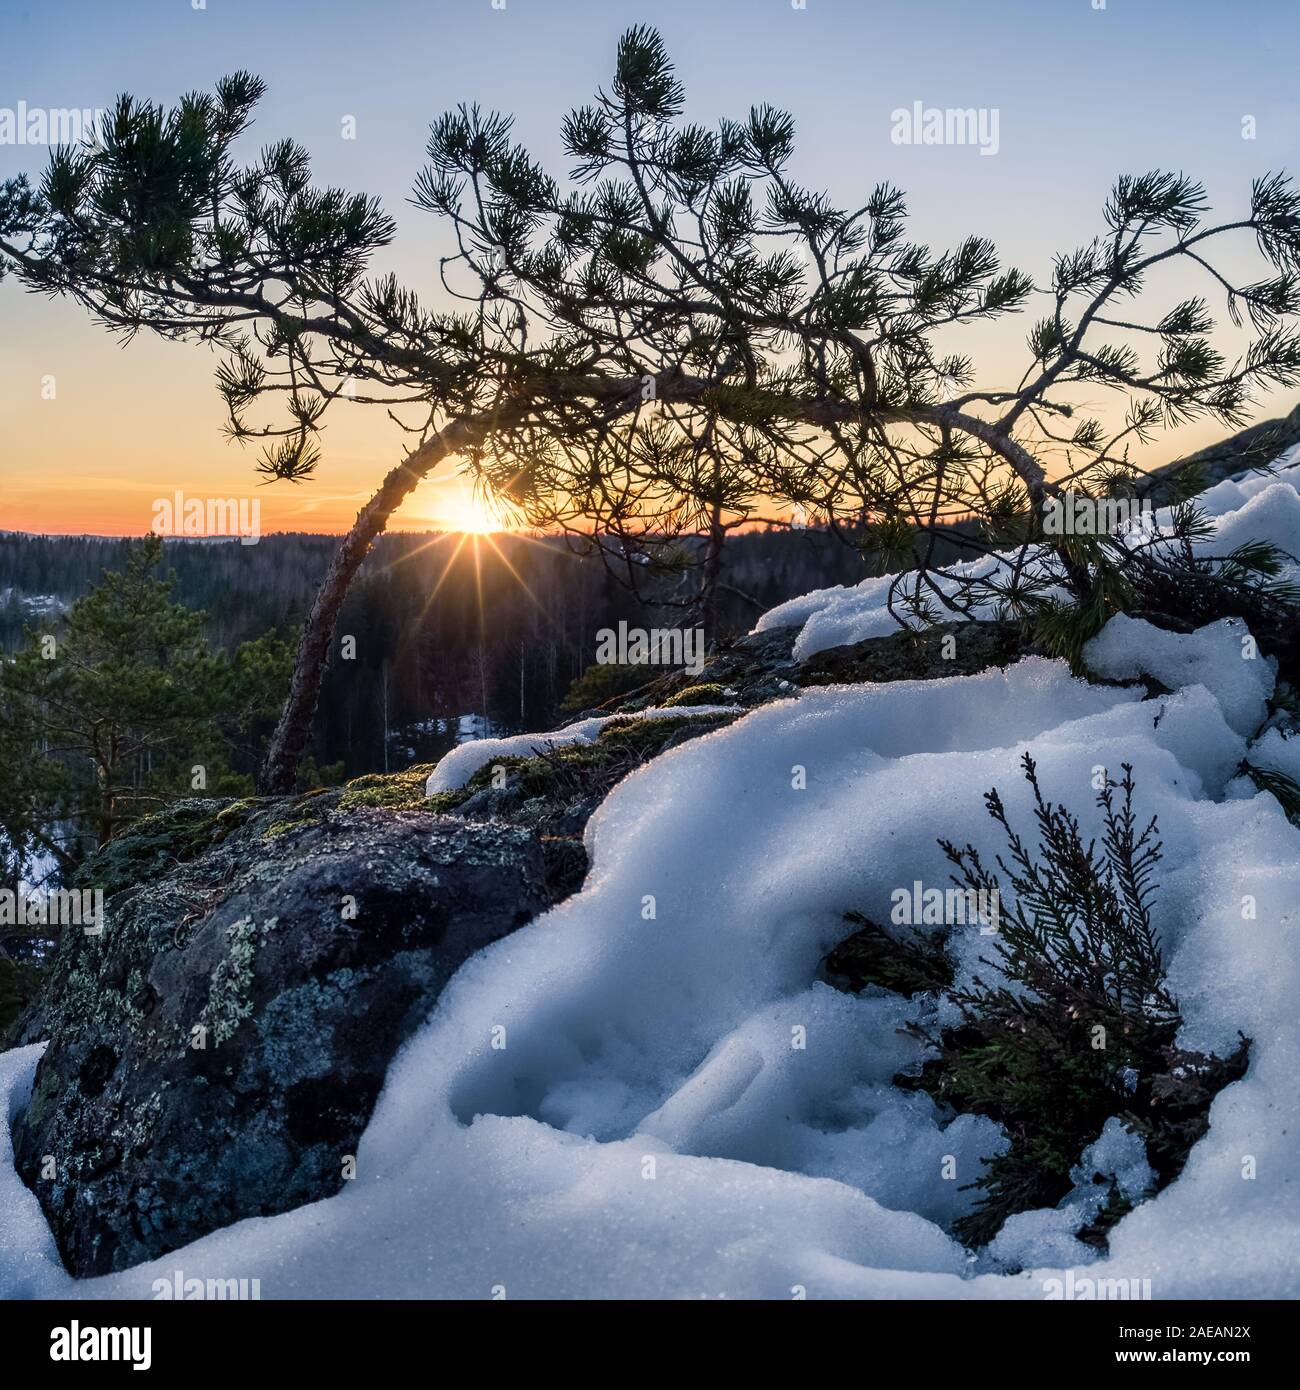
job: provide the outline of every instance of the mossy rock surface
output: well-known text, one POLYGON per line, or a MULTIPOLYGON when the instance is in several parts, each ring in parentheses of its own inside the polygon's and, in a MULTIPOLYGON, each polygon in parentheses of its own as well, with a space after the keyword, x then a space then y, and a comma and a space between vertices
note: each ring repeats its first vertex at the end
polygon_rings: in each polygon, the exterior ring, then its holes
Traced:
POLYGON ((727 688, 718 683, 703 683, 689 686, 662 701, 661 708, 675 708, 685 706, 722 705, 729 703, 727 688))
POLYGON ((643 679, 631 697, 616 696, 590 708, 589 712, 604 714, 638 711, 650 707, 671 707, 684 692, 704 686, 716 688, 721 697, 706 701, 691 699, 680 703, 724 703, 750 708, 793 693, 798 667, 791 654, 798 628, 784 627, 748 634, 723 644, 708 655, 699 674, 674 669, 653 677, 654 667, 639 667, 643 679))
POLYGON ((268 808, 282 803, 276 798, 186 798, 140 819, 86 861, 73 878, 73 887, 103 891, 106 898, 142 882, 148 882, 193 859, 219 843, 268 808))
POLYGON ((824 650, 811 656, 800 669, 800 684, 812 686, 846 683, 936 679, 977 673, 987 669, 1010 665, 1036 650, 1031 637, 1021 624, 1011 621, 945 622, 916 633, 902 630, 849 645, 824 650))
POLYGON ((431 808, 475 819, 494 818, 554 836, 580 837, 590 815, 619 781, 652 759, 673 748, 728 725, 737 715, 716 713, 665 718, 612 718, 592 742, 562 745, 537 756, 501 758, 476 772, 461 789, 440 794, 426 802, 431 808), (501 768, 504 779, 493 771, 501 768))
POLYGON ((361 776, 338 788, 323 788, 281 797, 217 798, 186 798, 136 821, 81 866, 72 882, 74 887, 103 890, 106 898, 138 884, 153 881, 220 844, 235 832, 250 827, 263 837, 274 837, 293 829, 321 821, 333 811, 377 807, 393 809, 426 809, 424 787, 433 765, 417 765, 397 773, 361 776))
POLYGON ((339 809, 345 810, 360 806, 418 809, 426 806, 425 786, 434 764, 416 764, 400 772, 366 775, 350 781, 341 789, 336 803, 339 809))
POLYGON ((584 870, 565 843, 554 847, 530 830, 383 806, 338 806, 333 793, 260 805, 246 819, 221 805, 190 806, 85 866, 90 884, 111 866, 170 864, 152 878, 121 887, 108 899, 104 934, 67 933, 59 940, 37 1007, 24 1017, 17 1041, 49 1039, 27 1108, 14 1127, 16 1166, 41 1203, 67 1268, 81 1278, 151 1260, 242 1218, 273 1214, 330 1195, 343 1184, 343 1156, 355 1152, 393 1055, 430 1012, 448 978, 470 954, 516 929, 573 889, 584 870))

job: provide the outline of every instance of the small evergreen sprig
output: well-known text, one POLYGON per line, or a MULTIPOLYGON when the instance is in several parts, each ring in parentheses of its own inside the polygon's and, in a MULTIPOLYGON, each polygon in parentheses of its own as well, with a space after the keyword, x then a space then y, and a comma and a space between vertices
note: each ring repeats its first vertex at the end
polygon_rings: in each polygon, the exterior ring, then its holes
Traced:
MULTIPOLYGON (((1143 824, 1135 813, 1133 768, 1125 763, 1120 781, 1108 781, 1096 798, 1105 825, 1100 841, 1083 839, 1077 817, 1044 797, 1033 758, 1027 752, 1021 761, 1033 794, 1039 844, 1034 851, 1013 827, 996 788, 985 794, 986 809, 1007 836, 1008 852, 995 860, 1000 876, 985 865, 975 847, 939 842, 959 873, 952 878, 959 887, 997 894, 1003 905, 994 958, 983 963, 1000 971, 1004 981, 993 985, 981 979, 940 991, 960 1009, 961 1023, 934 1036, 916 1024, 908 1030, 934 1050, 917 1075, 899 1075, 894 1081, 962 1112, 987 1116, 1000 1123, 1011 1142, 970 1186, 982 1193, 974 1208, 954 1224, 954 1233, 971 1247, 985 1246, 1012 1214, 1057 1205, 1073 1188, 1072 1171, 1112 1115, 1144 1139, 1158 1189, 1179 1175, 1192 1146, 1207 1130, 1209 1105, 1219 1090, 1245 1073, 1249 1047, 1247 1038, 1226 1058, 1175 1047, 1181 1020, 1177 1001, 1169 989, 1153 915, 1162 845, 1155 816, 1143 824), (1008 912, 1002 879, 1013 898, 1008 912)), ((1104 1245, 1107 1224, 1101 1221, 1081 1237, 1104 1245)))
MULTIPOLYGON (((996 787, 985 794, 986 809, 1008 837, 1008 858, 998 855, 997 863, 1014 894, 1010 913, 1003 918, 997 943, 998 964, 1007 978, 1073 1007, 1119 1015, 1136 1010, 1163 1023, 1177 1019, 1177 1006, 1164 984, 1160 950, 1151 918, 1155 869, 1163 851, 1155 817, 1139 830, 1132 803, 1134 786, 1131 764, 1123 764, 1120 782, 1108 780, 1096 798, 1105 824, 1100 850, 1095 841, 1083 842, 1077 817, 1044 798, 1033 757, 1026 751, 1021 763, 1034 797, 1041 863, 1011 825, 996 787)), ((1002 894, 1000 879, 983 864, 977 849, 940 840, 946 856, 962 872, 952 880, 967 888, 1002 894)))

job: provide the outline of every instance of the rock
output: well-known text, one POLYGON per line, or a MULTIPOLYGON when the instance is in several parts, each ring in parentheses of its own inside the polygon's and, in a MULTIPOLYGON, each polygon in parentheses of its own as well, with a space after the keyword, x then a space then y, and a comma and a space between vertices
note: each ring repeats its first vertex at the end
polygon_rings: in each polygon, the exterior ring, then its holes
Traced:
POLYGON ((725 641, 709 654, 698 676, 676 669, 638 686, 634 693, 616 695, 584 712, 584 716, 638 712, 651 706, 670 707, 677 703, 697 703, 692 699, 678 701, 683 693, 706 686, 721 693, 712 702, 754 707, 790 693, 790 682, 798 668, 791 652, 800 629, 796 625, 751 633, 725 641))
POLYGON ((1151 470, 1142 480, 1141 492, 1158 506, 1177 500, 1180 490, 1177 481, 1181 472, 1195 480, 1193 491, 1209 488, 1226 478, 1238 477, 1270 463, 1300 440, 1300 405, 1286 416, 1259 422, 1184 458, 1151 470))
POLYGON ((930 679, 972 674, 989 668, 1010 665, 1035 649, 1023 626, 1013 621, 968 621, 937 624, 919 633, 904 631, 868 638, 855 644, 823 650, 810 657, 801 669, 800 679, 803 685, 930 679), (945 647, 947 636, 954 640, 945 647))
MULTIPOLYGON (((26 1021, 25 1034, 50 1038, 27 1109, 14 1128, 17 1168, 40 1201, 69 1270, 77 1276, 99 1275, 154 1258, 241 1218, 284 1211, 338 1191, 396 1051, 426 1016, 449 977, 470 954, 514 930, 580 882, 585 867, 522 828, 403 809, 357 806, 285 823, 275 803, 234 814, 224 806, 224 827, 186 840, 202 848, 157 879, 117 892, 108 901, 103 936, 69 933, 62 939, 37 1012, 26 1021)), ((136 851, 155 856, 161 833, 157 822, 141 824, 136 851)), ((112 869, 132 861, 130 835, 113 845, 112 869)), ((190 802, 176 821, 194 830, 200 803, 190 802)), ((96 860, 80 876, 93 886, 96 860)))
POLYGON ((571 879, 580 861, 585 874, 586 857, 580 841, 588 819, 617 783, 646 762, 682 744, 711 733, 736 719, 736 713, 695 713, 671 718, 609 719, 594 740, 557 746, 530 757, 505 756, 473 773, 463 787, 433 795, 428 803, 432 809, 472 820, 489 818, 538 832, 550 847, 547 860, 565 866, 555 871, 571 879), (562 851, 556 841, 563 838, 575 841, 573 849, 562 851), (499 786, 495 769, 504 769, 504 783, 499 786))

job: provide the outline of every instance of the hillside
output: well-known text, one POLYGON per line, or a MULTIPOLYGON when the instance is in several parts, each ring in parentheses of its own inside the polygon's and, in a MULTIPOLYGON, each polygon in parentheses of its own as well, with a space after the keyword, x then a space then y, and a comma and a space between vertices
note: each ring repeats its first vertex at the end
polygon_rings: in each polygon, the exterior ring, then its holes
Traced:
MULTIPOLYGON (((897 632, 884 608, 884 580, 810 592, 773 610, 694 678, 679 673, 591 710, 560 731, 477 741, 428 766, 299 798, 182 804, 113 843, 82 875, 109 890, 109 933, 64 938, 45 990, 0 1061, 0 1228, 0 1296, 147 1297, 156 1279, 259 1277, 263 1297, 492 1297, 830 1297, 1043 1298, 1068 1281, 1131 1280, 1157 1298, 1298 1296, 1295 1159, 1300 831, 1286 816, 1286 778, 1300 779, 1292 648, 1267 651, 1235 615, 1176 629, 1118 615, 1086 646, 1079 675, 992 611, 918 635, 897 632), (1024 754, 1047 801, 1076 815, 1084 842, 1108 831, 1098 789, 1131 776, 1135 824, 1157 817, 1162 850, 1131 898, 1147 905, 1168 1004, 1130 1003, 1133 1021, 1166 1011, 1157 1055, 1110 1069, 1120 1080, 1055 1201, 1015 1208, 986 1241, 962 1243, 981 1194, 969 1187, 1016 1146, 992 1099, 937 1098, 927 1072, 971 1023, 956 1001, 984 983, 1014 984, 984 919, 932 934, 882 928, 919 887, 951 884, 950 840, 993 866, 1009 849, 985 796, 996 787, 1006 819, 1033 841, 1035 803, 1024 754)), ((1222 479, 1202 496, 1218 550, 1261 539, 1300 556, 1300 462, 1288 455, 1274 474, 1222 479)), ((1005 933, 1018 899, 1009 890, 1000 910, 1005 933)))

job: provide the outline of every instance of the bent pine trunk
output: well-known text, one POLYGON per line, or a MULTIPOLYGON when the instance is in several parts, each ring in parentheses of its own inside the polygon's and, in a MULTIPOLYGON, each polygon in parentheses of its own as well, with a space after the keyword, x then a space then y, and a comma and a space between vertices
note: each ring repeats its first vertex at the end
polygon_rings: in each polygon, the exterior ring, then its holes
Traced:
POLYGON ((335 553, 315 597, 298 646, 290 690, 257 776, 258 791, 265 796, 292 792, 299 764, 308 744, 338 616, 351 583, 375 539, 385 530, 390 515, 441 460, 481 441, 492 425, 487 417, 472 417, 453 421, 422 444, 388 474, 378 491, 363 508, 335 553))

